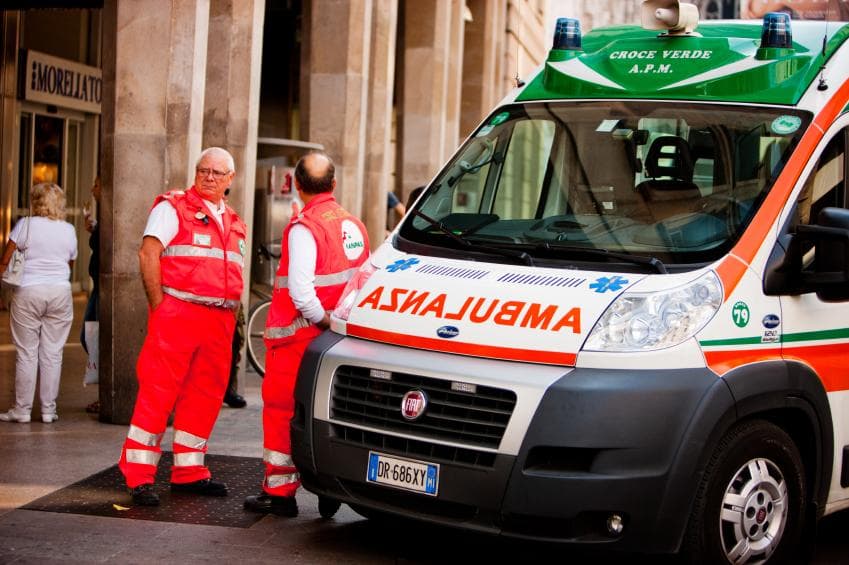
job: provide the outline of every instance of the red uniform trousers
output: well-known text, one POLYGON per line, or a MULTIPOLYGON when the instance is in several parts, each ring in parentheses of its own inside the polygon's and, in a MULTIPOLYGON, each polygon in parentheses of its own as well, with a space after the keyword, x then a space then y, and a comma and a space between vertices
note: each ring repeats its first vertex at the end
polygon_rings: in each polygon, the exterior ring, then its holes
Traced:
POLYGON ((191 303, 166 295, 162 303, 149 314, 147 333, 137 364, 138 392, 129 432, 118 464, 130 488, 153 482, 161 450, 159 445, 170 414, 174 410, 174 464, 171 470, 171 483, 188 483, 208 478, 212 475, 203 461, 208 439, 219 413, 228 382, 232 350, 231 345, 236 320, 233 310, 191 303))
POLYGON ((302 339, 295 341, 287 342, 266 351, 266 371, 262 385, 264 448, 263 459, 265 467, 263 489, 268 495, 288 497, 294 496, 300 484, 300 477, 291 458, 290 422, 294 414, 294 392, 298 370, 306 348, 313 339, 302 339))

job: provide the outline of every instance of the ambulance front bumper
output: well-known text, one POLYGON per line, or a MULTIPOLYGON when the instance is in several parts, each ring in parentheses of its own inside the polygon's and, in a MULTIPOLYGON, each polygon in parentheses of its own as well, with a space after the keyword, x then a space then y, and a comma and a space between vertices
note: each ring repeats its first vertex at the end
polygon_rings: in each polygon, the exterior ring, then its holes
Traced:
POLYGON ((722 380, 706 369, 666 370, 660 371, 579 369, 521 364, 414 350, 348 338, 327 331, 311 345, 302 365, 296 392, 296 415, 291 427, 294 457, 306 489, 347 503, 359 510, 401 515, 434 523, 514 537, 552 541, 604 544, 623 550, 668 552, 677 550, 688 518, 710 429, 732 410, 732 397, 722 380), (492 447, 471 444, 465 423, 446 422, 444 429, 424 431, 406 427, 399 413, 398 421, 370 419, 374 412, 363 408, 363 419, 352 415, 340 382, 354 374, 364 375, 361 381, 344 381, 347 388, 366 388, 373 369, 379 377, 371 392, 362 394, 362 406, 384 402, 382 383, 390 373, 401 381, 413 375, 423 390, 452 389, 447 383, 477 386, 478 394, 493 395, 495 389, 516 400, 499 439, 492 447), (379 482, 374 465, 408 464, 415 473, 432 473, 431 492, 414 491, 419 485, 379 482), (611 523, 625 524, 619 533, 611 523))

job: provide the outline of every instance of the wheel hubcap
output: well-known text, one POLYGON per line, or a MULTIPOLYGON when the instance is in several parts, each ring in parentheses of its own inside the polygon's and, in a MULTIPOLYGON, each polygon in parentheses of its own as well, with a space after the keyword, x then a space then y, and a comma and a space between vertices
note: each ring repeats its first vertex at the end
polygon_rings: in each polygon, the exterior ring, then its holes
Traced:
POLYGON ((727 559, 732 563, 761 563, 767 560, 779 545, 787 520, 787 487, 783 476, 777 465, 768 459, 759 458, 750 460, 738 470, 726 489, 722 502, 720 518, 720 527, 721 539, 727 559))

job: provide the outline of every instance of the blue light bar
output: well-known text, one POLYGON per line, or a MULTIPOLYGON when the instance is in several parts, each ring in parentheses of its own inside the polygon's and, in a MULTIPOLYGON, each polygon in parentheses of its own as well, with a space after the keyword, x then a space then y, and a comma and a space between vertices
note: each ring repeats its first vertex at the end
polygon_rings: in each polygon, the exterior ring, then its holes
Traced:
POLYGON ((764 15, 761 40, 761 48, 792 48, 792 34, 789 14, 782 12, 771 12, 764 15))
POLYGON ((582 40, 580 22, 578 19, 570 18, 558 18, 555 28, 554 35, 553 49, 566 50, 581 50, 582 40))

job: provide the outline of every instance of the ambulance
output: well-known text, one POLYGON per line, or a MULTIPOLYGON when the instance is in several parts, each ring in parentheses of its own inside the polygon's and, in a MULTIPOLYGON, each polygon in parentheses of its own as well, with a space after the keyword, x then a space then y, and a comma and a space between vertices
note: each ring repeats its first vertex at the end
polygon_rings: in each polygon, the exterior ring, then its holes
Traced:
POLYGON ((427 187, 403 221, 350 281, 332 316, 331 329, 313 342, 300 369, 292 427, 294 455, 304 485, 324 502, 343 502, 369 518, 400 516, 477 532, 643 553, 680 553, 693 562, 759 563, 803 560, 819 518, 849 508, 849 29, 848 22, 798 20, 783 12, 768 13, 762 20, 698 22, 697 7, 674 1, 643 2, 643 25, 608 27, 582 34, 578 21, 562 17, 555 28, 553 47, 538 73, 519 86, 481 123, 427 187))

